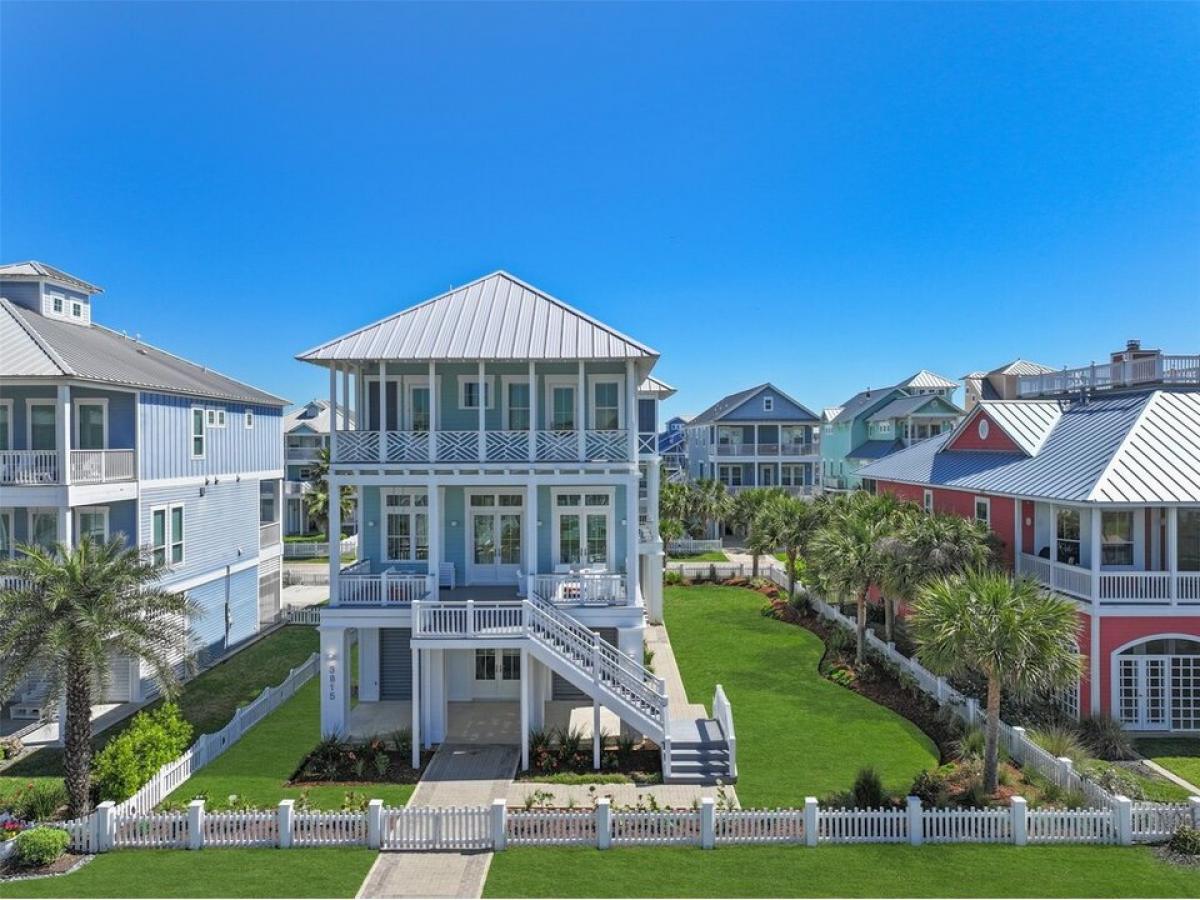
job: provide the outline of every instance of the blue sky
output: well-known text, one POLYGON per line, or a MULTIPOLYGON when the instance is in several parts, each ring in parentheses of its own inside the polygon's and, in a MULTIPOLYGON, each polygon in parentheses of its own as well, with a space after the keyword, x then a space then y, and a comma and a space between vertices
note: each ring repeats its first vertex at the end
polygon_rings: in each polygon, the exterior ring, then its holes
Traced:
POLYGON ((1133 337, 1181 353, 1200 346, 1200 5, 545 5, 5 4, 0 10, 0 258, 39 258, 103 285, 97 319, 298 401, 326 391, 322 371, 293 361, 294 353, 496 268, 505 268, 660 350, 659 375, 681 389, 667 411, 696 412, 725 393, 769 379, 815 409, 927 367, 953 378, 1020 355, 1053 365, 1085 364, 1133 337))

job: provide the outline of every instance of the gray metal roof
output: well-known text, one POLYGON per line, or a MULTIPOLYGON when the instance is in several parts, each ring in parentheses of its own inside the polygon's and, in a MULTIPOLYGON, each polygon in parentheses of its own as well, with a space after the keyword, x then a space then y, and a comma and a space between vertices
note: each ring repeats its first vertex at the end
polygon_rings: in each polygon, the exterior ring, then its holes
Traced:
POLYGON ((104 292, 102 288, 71 275, 60 269, 34 260, 7 264, 0 264, 0 279, 7 280, 37 280, 45 278, 55 281, 89 294, 95 294, 104 292))
POLYGON ((665 399, 675 394, 677 389, 651 376, 647 376, 638 387, 638 393, 646 393, 658 395, 660 398, 665 399))
POLYGON ((615 360, 657 358, 658 352, 610 328, 574 308, 503 271, 498 271, 300 354, 296 358, 320 364, 340 361, 381 360, 437 361, 456 360, 543 360, 576 359, 615 360))
POLYGON ((955 432, 915 444, 858 470, 862 477, 1071 502, 1200 503, 1200 392, 1153 391, 1110 396, 1072 404, 1059 417, 1035 454, 943 450, 955 432))
POLYGON ((283 407, 287 401, 157 348, 95 324, 85 325, 51 319, 0 298, 0 372, 2 377, 71 377, 131 387, 283 407))
MULTIPOLYGON (((887 405, 868 416, 868 421, 883 421, 911 416, 920 415, 919 410, 928 405, 940 406, 944 405, 950 407, 954 414, 961 414, 962 410, 952 403, 939 396, 926 394, 898 398, 891 401, 887 405)), ((939 409, 936 413, 929 414, 944 418, 952 413, 944 409, 939 409)))
POLYGON ((840 410, 832 420, 834 424, 850 423, 864 412, 877 407, 877 405, 900 396, 906 396, 898 387, 890 386, 860 392, 852 397, 841 406, 840 410))
MULTIPOLYGON (((320 434, 327 434, 330 430, 330 422, 329 401, 325 399, 314 399, 285 415, 283 421, 283 428, 285 433, 304 425, 313 432, 320 434)), ((355 419, 353 411, 349 411, 349 421, 354 424, 355 419)), ((339 418, 342 413, 339 408, 339 418)))
POLYGON ((899 382, 895 386, 901 388, 957 388, 957 383, 925 369, 923 369, 908 378, 899 382))
POLYGON ((847 453, 847 458, 856 459, 878 459, 886 456, 894 452, 903 445, 895 439, 888 440, 867 440, 847 453))
MULTIPOLYGON (((1064 411, 1071 405, 1068 400, 987 400, 980 401, 977 408, 988 415, 1012 440, 1028 454, 1035 455, 1064 411)), ((973 427, 965 421, 960 427, 960 431, 973 427)), ((974 413, 971 418, 975 419, 979 413, 974 413)))
POLYGON ((1017 358, 1004 365, 992 370, 987 374, 1008 375, 1030 375, 1043 374, 1055 371, 1054 368, 1023 359, 1017 358))
POLYGON ((792 414, 784 415, 782 411, 778 413, 767 413, 755 418, 764 421, 778 421, 785 422, 798 421, 815 422, 819 421, 818 417, 802 404, 770 383, 764 383, 754 387, 728 395, 717 402, 692 419, 689 425, 707 425, 718 421, 756 395, 766 390, 772 390, 782 398, 807 414, 807 418, 801 419, 792 414))

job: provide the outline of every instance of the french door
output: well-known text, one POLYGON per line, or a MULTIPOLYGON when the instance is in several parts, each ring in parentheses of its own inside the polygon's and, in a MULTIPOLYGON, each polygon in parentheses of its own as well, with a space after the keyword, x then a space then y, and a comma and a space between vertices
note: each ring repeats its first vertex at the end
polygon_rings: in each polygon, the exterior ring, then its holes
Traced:
POLYGON ((467 579, 468 584, 515 584, 522 563, 523 497, 519 494, 471 494, 469 498, 468 530, 467 579))
POLYGON ((1170 730, 1171 726, 1170 717, 1170 656, 1130 656, 1119 658, 1119 709, 1121 722, 1133 730, 1146 731, 1170 730))

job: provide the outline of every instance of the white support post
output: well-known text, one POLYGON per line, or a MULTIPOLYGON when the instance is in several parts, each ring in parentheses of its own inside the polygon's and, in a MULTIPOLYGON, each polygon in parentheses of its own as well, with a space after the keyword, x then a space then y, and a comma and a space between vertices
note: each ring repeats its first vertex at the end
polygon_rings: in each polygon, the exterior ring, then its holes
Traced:
POLYGON ((1133 844, 1132 819, 1132 801, 1124 795, 1118 795, 1114 798, 1113 811, 1116 820, 1117 842, 1121 845, 1129 845, 1133 844))
POLYGON ((810 847, 818 846, 818 801, 816 797, 809 796, 805 798, 804 813, 804 832, 805 844, 810 847))
POLYGON ((378 450, 378 459, 380 463, 385 463, 387 459, 386 388, 386 363, 381 359, 378 364, 378 373, 379 393, 377 406, 379 443, 378 450))
POLYGON ((499 852, 506 849, 506 801, 502 799, 494 799, 491 808, 491 839, 493 851, 499 852))
POLYGON ((319 630, 320 646, 320 690, 321 736, 344 736, 348 733, 350 706, 350 655, 347 631, 344 627, 320 626, 319 630))
POLYGON ((923 832, 923 812, 920 798, 915 796, 908 796, 906 803, 909 843, 913 846, 919 846, 923 844, 924 837, 923 832))
POLYGON ((331 411, 336 410, 336 383, 337 365, 331 364, 329 368, 329 401, 331 413, 331 426, 329 438, 330 457, 331 461, 336 461, 338 457, 337 444, 337 438, 336 415, 331 411))
POLYGON ((537 395, 538 395, 534 360, 530 359, 528 363, 528 391, 529 401, 528 444, 528 458, 531 463, 536 461, 536 436, 538 416, 537 395))
POLYGON ((626 361, 625 394, 625 410, 627 435, 628 457, 630 462, 636 464, 638 460, 638 427, 639 421, 637 397, 637 376, 635 362, 631 359, 626 361))
POLYGON ((538 486, 534 481, 526 482, 522 526, 522 546, 524 561, 524 570, 528 577, 527 592, 532 600, 533 576, 537 573, 538 563, 537 550, 538 502, 538 486))
POLYGON ((638 512, 638 475, 635 470, 634 475, 626 481, 626 558, 625 563, 626 573, 627 605, 632 606, 636 604, 638 588, 638 565, 639 543, 638 512))
POLYGON ((576 421, 578 449, 578 460, 586 461, 586 389, 585 368, 583 360, 579 360, 577 366, 576 413, 576 421))
POLYGON ((428 573, 433 576, 435 593, 439 587, 440 575, 440 561, 442 557, 442 535, 441 498, 440 489, 436 480, 431 479, 427 484, 427 496, 428 559, 428 573))
POLYGON ((599 771, 601 767, 601 757, 602 753, 601 738, 601 708, 598 700, 593 699, 593 719, 592 723, 593 751, 593 769, 599 771))
POLYGON ((1028 740, 1026 736, 1026 729, 1022 726, 1013 726, 1012 730, 1014 737, 1014 751, 1013 755, 1015 760, 1018 764, 1023 764, 1025 755, 1025 745, 1028 740))
POLYGON ((529 744, 531 692, 533 682, 529 668, 530 659, 528 651, 522 647, 520 651, 520 669, 521 673, 520 692, 521 765, 522 772, 529 770, 529 744))
POLYGON ((420 686, 421 677, 420 666, 420 652, 419 648, 413 648, 411 652, 412 666, 412 711, 411 736, 412 750, 411 765, 413 769, 418 769, 420 765, 421 743, 421 706, 420 699, 421 695, 420 686))
POLYGON ((1189 796, 1189 802, 1193 827, 1200 829, 1200 796, 1189 796))
POLYGON ((111 850, 113 846, 115 835, 115 818, 114 801, 106 800, 97 805, 95 812, 95 820, 96 838, 95 842, 96 852, 101 853, 111 850))
POLYGON ((200 850, 203 846, 203 840, 205 805, 203 799, 195 799, 190 802, 187 809, 187 825, 186 846, 188 850, 200 850))
POLYGON ((340 545, 342 528, 341 523, 340 485, 331 472, 327 480, 329 495, 327 505, 327 539, 329 547, 329 572, 330 606, 337 606, 339 602, 339 587, 341 562, 340 545))
POLYGON ((1056 757, 1058 765, 1057 779, 1059 787, 1065 790, 1070 790, 1071 774, 1074 772, 1072 760, 1068 757, 1056 757))
MULTIPOLYGON (((348 409, 350 401, 350 373, 351 367, 348 362, 342 369, 342 399, 341 416, 343 420, 343 428, 348 430, 348 409)), ((331 412, 331 422, 336 422, 338 415, 338 411, 336 407, 331 412)))
POLYGON ((700 809, 701 824, 700 845, 702 849, 710 850, 715 848, 715 800, 710 797, 701 798, 700 809))
MULTIPOLYGON (((56 435, 60 472, 60 483, 69 485, 72 481, 70 464, 71 460, 72 435, 71 412, 70 387, 66 384, 57 386, 56 411, 56 435)), ((60 530, 59 541, 64 540, 60 530)))
POLYGON ((477 446, 478 461, 486 462, 486 438, 485 434, 486 426, 487 391, 485 381, 485 362, 481 359, 478 363, 478 372, 477 376, 478 382, 478 425, 477 446))
POLYGON ((1176 605, 1178 600, 1178 508, 1172 506, 1167 508, 1167 527, 1166 542, 1167 566, 1169 574, 1169 597, 1172 605, 1176 605))
POLYGON ((1024 797, 1014 796, 1010 799, 1011 827, 1014 846, 1026 846, 1028 839, 1027 802, 1024 797))
POLYGON ((293 843, 294 819, 294 807, 295 801, 291 799, 280 800, 277 810, 278 847, 282 849, 290 848, 293 843))
POLYGON ((1102 513, 1100 507, 1092 506, 1090 510, 1090 555, 1089 559, 1090 575, 1090 599, 1094 607, 1098 605, 1100 593, 1100 579, 1102 548, 1102 513))
POLYGON ((473 599, 467 599, 465 606, 465 631, 468 638, 474 637, 475 631, 475 612, 473 599))
POLYGON ((378 799, 371 799, 366 810, 367 840, 367 847, 373 849, 380 849, 382 840, 383 801, 378 799))
POLYGON ((440 402, 436 372, 436 364, 431 360, 428 365, 428 385, 430 409, 429 414, 429 462, 437 461, 437 434, 440 423, 440 417, 438 413, 438 407, 440 402))
POLYGON ((607 797, 602 797, 596 801, 595 812, 595 825, 598 849, 605 850, 610 849, 612 845, 611 818, 611 800, 607 797))

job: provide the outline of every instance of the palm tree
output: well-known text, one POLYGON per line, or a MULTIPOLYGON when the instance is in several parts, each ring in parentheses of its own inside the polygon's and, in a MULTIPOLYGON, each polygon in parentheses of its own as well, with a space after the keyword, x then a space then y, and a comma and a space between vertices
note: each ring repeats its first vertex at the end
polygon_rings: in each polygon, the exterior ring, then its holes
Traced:
POLYGON ((977 569, 933 581, 919 591, 909 620, 918 646, 917 657, 933 671, 946 675, 975 671, 987 679, 984 784, 989 794, 998 788, 998 746, 1001 692, 1006 689, 1020 695, 1062 690, 1077 682, 1084 664, 1077 646, 1079 619, 1073 603, 1048 593, 1031 579, 1017 579, 993 570, 977 569))
POLYGON ((819 525, 818 512, 809 501, 781 494, 770 497, 763 506, 756 521, 756 530, 764 542, 782 550, 787 558, 788 588, 788 598, 794 598, 797 560, 807 547, 811 538, 819 525))
POLYGON ((683 522, 679 519, 675 518, 659 518, 659 530, 661 539, 664 544, 668 544, 683 537, 685 531, 683 522))
POLYGON ((720 537, 720 525, 723 520, 727 519, 732 507, 732 502, 726 486, 721 482, 714 479, 699 479, 694 486, 694 514, 704 522, 714 524, 717 536, 720 537))
POLYGON ((733 497, 728 516, 731 524, 745 534, 748 546, 752 555, 752 577, 757 578, 759 573, 758 558, 760 554, 773 552, 777 548, 769 547, 763 542, 761 534, 755 535, 755 523, 761 509, 774 497, 784 495, 783 491, 776 487, 756 487, 739 493, 733 497))
POLYGON ((21 680, 38 671, 50 679, 54 697, 65 691, 66 705, 63 761, 70 817, 84 816, 90 805, 91 754, 91 711, 95 686, 107 683, 110 658, 113 653, 140 659, 150 666, 166 697, 174 696, 177 684, 173 665, 187 645, 187 618, 199 610, 183 594, 162 590, 157 585, 165 569, 148 551, 126 547, 122 534, 104 542, 95 542, 85 535, 73 549, 59 543, 51 551, 30 544, 18 547, 21 556, 0 563, 0 575, 13 577, 15 586, 0 591, 0 696, 6 696, 21 680))
POLYGON ((673 520, 680 522, 686 527, 686 523, 693 517, 694 499, 692 485, 685 483, 662 482, 660 486, 659 501, 659 515, 660 521, 673 520))
POLYGON ((839 594, 853 596, 856 604, 856 664, 861 665, 865 659, 866 616, 868 596, 872 586, 881 584, 885 559, 879 550, 882 539, 890 534, 900 513, 901 506, 889 494, 877 497, 861 492, 834 500, 827 509, 825 524, 818 529, 811 542, 811 555, 824 583, 839 594))
POLYGON ((886 640, 894 640, 894 626, 899 600, 911 601, 922 586, 937 578, 976 568, 983 568, 994 563, 993 538, 987 526, 977 521, 939 513, 928 513, 911 506, 901 517, 895 532, 881 539, 879 550, 883 557, 883 569, 880 587, 883 593, 886 640))
MULTIPOLYGON (((312 477, 309 482, 310 487, 304 496, 304 501, 310 515, 319 522, 322 531, 328 531, 329 511, 329 486, 328 477, 331 456, 328 447, 319 450, 312 477)), ((340 489, 340 518, 343 523, 348 520, 353 511, 354 489, 344 485, 340 489)), ((342 535, 333 536, 333 543, 337 543, 342 535)), ((331 555, 335 552, 331 546, 331 555)))

